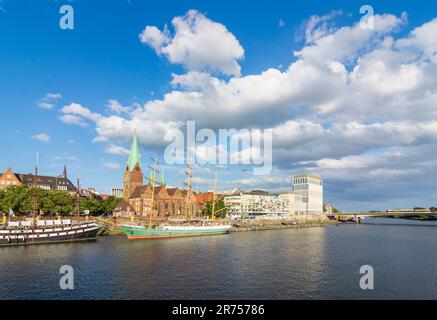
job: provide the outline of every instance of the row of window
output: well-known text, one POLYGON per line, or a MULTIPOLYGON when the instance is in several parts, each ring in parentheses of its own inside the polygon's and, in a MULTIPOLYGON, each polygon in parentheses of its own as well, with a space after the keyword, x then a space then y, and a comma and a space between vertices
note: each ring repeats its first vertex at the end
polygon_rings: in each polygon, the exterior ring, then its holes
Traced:
POLYGON ((15 181, 7 181, 1 180, 0 183, 0 185, 15 185, 18 183, 15 181))
MULTIPOLYGON (((16 185, 19 184, 15 181, 8 181, 0 180, 0 185, 5 185, 7 186, 16 185)), ((51 186, 49 185, 39 185, 40 188, 46 190, 51 190, 51 186)), ((58 186, 57 189, 62 191, 66 191, 68 190, 67 186, 58 186)))
POLYGON ((302 184, 306 184, 310 183, 320 185, 322 185, 322 181, 320 180, 315 179, 301 178, 297 178, 293 179, 293 185, 302 184))

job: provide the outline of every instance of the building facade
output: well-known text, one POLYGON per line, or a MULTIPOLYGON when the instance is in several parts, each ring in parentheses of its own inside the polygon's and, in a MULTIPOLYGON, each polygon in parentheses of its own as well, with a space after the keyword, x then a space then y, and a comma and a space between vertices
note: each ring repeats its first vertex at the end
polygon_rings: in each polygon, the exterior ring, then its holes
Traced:
MULTIPOLYGON (((198 192, 195 194, 197 203, 200 211, 206 214, 207 204, 208 202, 212 202, 214 199, 214 192, 198 192)), ((216 197, 216 201, 217 199, 219 197, 216 197)))
MULTIPOLYGON (((67 175, 66 168, 64 168, 63 174, 59 176, 46 176, 38 175, 36 184, 42 189, 47 190, 57 190, 71 192, 71 193, 76 192, 76 188, 68 178, 67 175)), ((14 173, 12 169, 8 168, 4 174, 0 173, 0 189, 3 189, 9 186, 18 185, 35 185, 36 178, 34 174, 28 174, 14 173)))
MULTIPOLYGON (((196 196, 193 192, 176 188, 166 187, 163 175, 161 177, 161 184, 157 185, 153 188, 152 184, 143 185, 143 173, 141 169, 139 148, 136 135, 134 136, 130 153, 124 176, 123 196, 124 200, 123 206, 120 206, 120 212, 126 212, 140 216, 145 217, 152 215, 156 218, 164 220, 168 218, 182 216, 192 217, 198 215, 199 211, 199 207, 196 196)), ((113 193, 121 191, 113 189, 113 193)))
POLYGON ((193 192, 189 191, 187 196, 187 190, 181 190, 178 188, 167 188, 164 186, 155 186, 155 189, 149 183, 149 185, 138 187, 131 196, 129 200, 129 204, 133 209, 135 214, 144 217, 148 216, 152 214, 156 217, 161 219, 184 216, 190 217, 191 216, 196 216, 199 212, 199 206, 196 200, 196 196, 193 192), (153 189, 154 191, 154 197, 152 198, 153 189), (153 210, 152 207, 152 202, 153 200, 153 210))
POLYGON ((306 210, 308 214, 323 214, 323 182, 320 176, 309 174, 304 174, 304 175, 293 176, 293 191, 297 193, 302 195, 303 202, 306 204, 306 210))
POLYGON ((8 187, 9 186, 19 185, 22 183, 12 170, 11 168, 8 168, 5 173, 0 173, 0 189, 4 189, 8 187))
POLYGON ((284 210, 286 213, 293 214, 306 214, 307 212, 306 208, 307 208, 306 204, 303 200, 303 196, 301 194, 294 192, 282 192, 279 194, 279 198, 283 201, 284 210))
POLYGON ((123 188, 117 187, 113 187, 111 190, 111 195, 114 197, 118 198, 122 198, 124 197, 123 188))
POLYGON ((225 205, 228 209, 228 214, 247 215, 256 215, 279 214, 287 214, 285 203, 282 198, 278 195, 268 195, 246 194, 243 193, 238 196, 232 196, 224 198, 225 205))
POLYGON ((277 194, 271 194, 262 190, 257 190, 249 192, 243 192, 238 195, 232 195, 224 198, 225 205, 228 209, 228 214, 245 215, 259 215, 278 214, 282 215, 305 214, 323 214, 323 183, 320 177, 313 175, 300 175, 293 178, 293 191, 280 192, 277 194))

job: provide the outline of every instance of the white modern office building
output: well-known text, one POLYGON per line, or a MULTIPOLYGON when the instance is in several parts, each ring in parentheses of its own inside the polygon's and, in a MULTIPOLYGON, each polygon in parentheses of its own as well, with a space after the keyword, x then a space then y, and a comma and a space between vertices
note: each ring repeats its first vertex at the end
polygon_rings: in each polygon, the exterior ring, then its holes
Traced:
POLYGON ((243 214, 248 215, 257 215, 278 214, 282 214, 286 213, 283 199, 277 195, 258 195, 241 193, 240 195, 229 196, 224 198, 224 202, 228 209, 228 214, 235 214, 239 215, 243 214))
POLYGON ((293 177, 293 191, 302 195, 302 199, 306 206, 306 212, 309 214, 323 214, 323 182, 320 176, 309 174, 305 174, 303 175, 298 175, 293 177))
POLYGON ((303 197, 301 194, 291 191, 293 192, 280 192, 279 197, 283 203, 284 211, 289 214, 306 214, 306 207, 307 209, 306 203, 303 202, 303 197))
POLYGON ((224 198, 224 202, 228 209, 228 213, 232 215, 244 215, 293 214, 323 214, 323 182, 319 176, 307 174, 293 177, 293 182, 292 191, 280 192, 278 194, 246 193, 242 192, 237 195, 229 196, 224 198))
POLYGON ((117 187, 113 187, 111 191, 111 195, 118 198, 123 198, 123 188, 117 187))

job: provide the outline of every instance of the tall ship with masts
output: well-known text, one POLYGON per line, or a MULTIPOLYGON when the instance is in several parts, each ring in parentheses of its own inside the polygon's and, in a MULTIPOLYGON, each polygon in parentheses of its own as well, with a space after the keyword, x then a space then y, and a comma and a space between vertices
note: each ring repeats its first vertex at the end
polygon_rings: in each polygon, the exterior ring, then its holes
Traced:
MULTIPOLYGON (((5 224, 4 229, 0 229, 0 246, 26 245, 33 244, 42 244, 62 242, 70 242, 90 240, 95 240, 99 231, 101 226, 93 222, 74 222, 70 219, 59 219, 53 220, 37 219, 38 205, 38 160, 35 169, 35 173, 33 186, 32 205, 32 218, 25 221, 9 221, 5 224)), ((78 179, 76 206, 76 212, 80 217, 80 184, 78 179)))
MULTIPOLYGON (((140 224, 135 222, 124 224, 121 227, 129 240, 148 239, 173 238, 189 237, 215 235, 226 234, 230 232, 232 226, 211 221, 200 218, 194 218, 188 213, 189 203, 189 196, 191 189, 192 165, 188 164, 186 188, 186 198, 184 219, 170 220, 153 226, 153 217, 156 212, 155 190, 158 186, 157 175, 158 171, 157 167, 158 163, 156 159, 153 159, 154 164, 151 168, 152 172, 149 182, 152 188, 151 201, 148 224, 140 224)), ((131 150, 139 150, 135 136, 131 150)), ((136 160, 139 161, 139 155, 136 160)), ((130 162, 132 157, 130 157, 130 162)), ((215 199, 215 191, 214 196, 215 199)))

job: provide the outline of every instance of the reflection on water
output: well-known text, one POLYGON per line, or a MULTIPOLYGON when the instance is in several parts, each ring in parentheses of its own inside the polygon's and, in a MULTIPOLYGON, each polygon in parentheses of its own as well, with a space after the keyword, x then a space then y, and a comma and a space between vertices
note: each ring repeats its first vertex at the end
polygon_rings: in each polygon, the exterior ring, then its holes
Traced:
POLYGON ((369 217, 367 218, 362 218, 361 222, 366 224, 391 225, 402 225, 423 226, 437 226, 437 220, 430 220, 426 221, 422 220, 414 220, 398 218, 374 218, 369 217))
POLYGON ((372 224, 332 226, 308 229, 234 233, 229 235, 194 238, 130 242, 121 237, 100 238, 96 243, 62 244, 39 246, 0 248, 0 298, 43 299, 302 299, 437 298, 437 228, 431 227, 373 225, 372 224), (59 287, 59 268, 67 263, 75 268, 75 290, 62 292, 59 287), (359 288, 359 268, 367 263, 375 268, 375 291, 364 291, 359 288))

